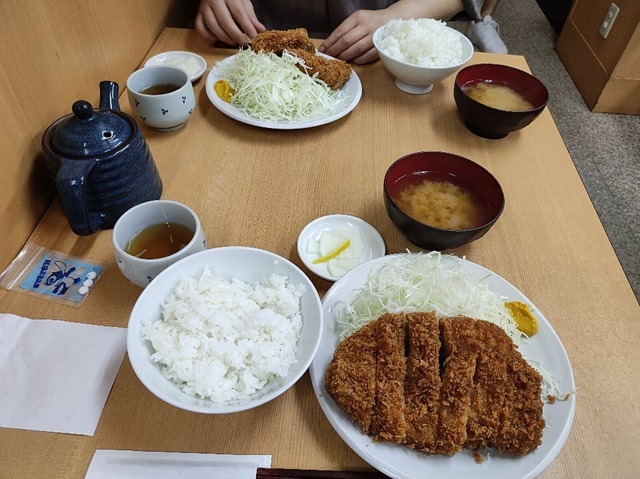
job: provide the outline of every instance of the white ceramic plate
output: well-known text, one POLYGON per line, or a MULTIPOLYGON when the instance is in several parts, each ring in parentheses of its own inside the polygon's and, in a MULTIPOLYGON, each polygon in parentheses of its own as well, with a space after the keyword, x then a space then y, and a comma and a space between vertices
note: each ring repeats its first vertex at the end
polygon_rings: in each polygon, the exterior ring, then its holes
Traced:
MULTIPOLYGON (((311 128, 333 122, 343 117, 352 111, 358 103, 362 94, 362 86, 357 74, 353 71, 348 81, 341 89, 345 99, 336 110, 329 114, 306 120, 289 122, 271 122, 260 120, 250 116, 236 107, 220 99, 213 89, 215 82, 222 79, 219 75, 217 67, 233 60, 234 55, 221 61, 212 68, 206 79, 206 91, 209 98, 213 105, 224 114, 234 119, 243 123, 263 128, 287 130, 311 128)), ((332 58, 319 52, 318 54, 327 58, 332 58)))
POLYGON ((361 219, 353 216, 345 215, 329 215, 317 219, 308 224, 302 231, 299 236, 297 243, 298 254, 305 266, 315 274, 330 281, 335 281, 340 278, 330 274, 327 267, 327 263, 313 264, 313 260, 317 259, 317 255, 308 253, 308 246, 309 240, 319 241, 322 234, 325 230, 333 230, 339 228, 349 227, 354 229, 360 233, 364 247, 364 251, 361 259, 361 263, 384 256, 385 252, 385 245, 383 239, 377 230, 368 223, 361 219))
POLYGON ((127 335, 127 352, 134 371, 140 380, 154 395, 173 406, 194 412, 210 414, 225 414, 247 410, 261 405, 276 398, 296 383, 309 367, 320 341, 322 314, 320 299, 314 285, 303 271, 287 259, 266 250, 237 246, 230 246, 205 250, 186 257, 165 269, 145 288, 134 305, 128 324, 127 335), (273 274, 285 276, 294 285, 303 285, 306 290, 301 299, 301 309, 303 324, 299 337, 296 355, 297 362, 291 366, 287 377, 270 380, 263 389, 248 398, 235 401, 216 402, 187 395, 173 382, 164 377, 161 365, 150 358, 154 351, 152 345, 141 336, 143 322, 158 321, 161 317, 161 304, 172 292, 180 280, 187 276, 200 277, 205 266, 209 266, 211 272, 228 280, 235 279, 254 285, 273 274))
POLYGON ((145 62, 145 67, 156 65, 164 65, 177 67, 183 69, 189 76, 191 82, 194 82, 200 78, 206 70, 207 66, 206 60, 201 56, 191 52, 185 51, 171 51, 158 54, 152 57, 145 62))
MULTIPOLYGON (((337 304, 348 299, 354 290, 363 287, 370 272, 397 256, 390 255, 364 264, 352 270, 332 286, 323 299, 324 324, 321 343, 310 368, 311 381, 320 404, 329 421, 340 436, 355 452, 373 467, 393 478, 400 479, 412 479, 431 477, 490 479, 499 477, 514 479, 529 479, 537 476, 551 463, 560 451, 570 431, 575 411, 575 395, 571 395, 568 400, 544 405, 544 415, 547 425, 543 434, 542 444, 534 451, 523 457, 516 457, 503 454, 491 450, 490 457, 481 464, 476 463, 470 452, 463 451, 452 457, 426 455, 402 446, 373 441, 360 430, 336 404, 324 389, 324 376, 338 342, 338 336, 335 329, 337 304)), ((539 323, 539 331, 528 344, 521 344, 520 349, 525 356, 541 361, 542 367, 554 375, 561 391, 567 392, 575 390, 573 374, 566 352, 560 340, 546 318, 523 294, 507 281, 484 267, 456 257, 448 256, 444 261, 457 262, 478 280, 485 278, 490 289, 501 296, 529 304, 539 323)))

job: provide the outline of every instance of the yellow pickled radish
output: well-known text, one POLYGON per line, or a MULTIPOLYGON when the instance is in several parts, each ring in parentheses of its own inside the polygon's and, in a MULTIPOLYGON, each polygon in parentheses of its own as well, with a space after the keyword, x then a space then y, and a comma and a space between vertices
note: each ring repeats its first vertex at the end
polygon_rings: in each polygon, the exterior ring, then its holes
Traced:
POLYGON ((516 322, 518 330, 530 337, 534 335, 538 332, 538 323, 527 304, 516 301, 506 302, 505 305, 516 322))
POLYGON ((231 104, 232 97, 235 91, 226 80, 217 80, 214 85, 214 90, 219 97, 224 101, 231 104))
POLYGON ((351 241, 348 239, 340 246, 336 249, 326 255, 316 259, 311 264, 318 264, 323 263, 338 256, 339 254, 350 246, 351 241))

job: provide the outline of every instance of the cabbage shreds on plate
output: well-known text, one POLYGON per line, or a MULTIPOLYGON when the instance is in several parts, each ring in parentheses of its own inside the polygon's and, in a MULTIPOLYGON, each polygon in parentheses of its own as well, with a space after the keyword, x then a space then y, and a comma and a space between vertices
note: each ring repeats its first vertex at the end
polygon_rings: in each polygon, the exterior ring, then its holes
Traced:
POLYGON ((296 121, 310 119, 331 113, 343 99, 342 91, 333 90, 325 83, 303 72, 297 65, 305 65, 301 59, 284 50, 281 57, 274 53, 260 53, 247 49, 242 49, 229 61, 217 65, 217 74, 228 82, 235 91, 231 103, 252 117, 265 121, 275 122, 280 121, 296 121))
POLYGON ((438 317, 448 317, 462 315, 491 322, 503 328, 516 345, 520 344, 521 335, 514 320, 504 305, 504 299, 490 289, 484 280, 479 281, 465 270, 462 263, 446 260, 446 256, 434 251, 426 254, 413 254, 399 255, 370 273, 364 286, 355 292, 348 302, 344 303, 338 319, 338 331, 342 340, 366 324, 376 319, 385 313, 427 311, 434 311, 438 317))
MULTIPOLYGON (((524 338, 515 321, 504 304, 505 298, 490 290, 486 280, 489 276, 479 279, 471 275, 465 268, 463 263, 434 251, 435 252, 398 255, 378 268, 372 270, 362 288, 355 290, 347 300, 339 304, 337 323, 337 331, 342 341, 368 323, 387 313, 434 311, 438 318, 462 315, 491 322, 502 328, 518 347, 524 338)), ((571 393, 560 391, 556 378, 542 366, 541 362, 523 355, 526 361, 542 375, 542 394, 544 401, 549 401, 551 396, 558 400, 566 400, 571 393)))

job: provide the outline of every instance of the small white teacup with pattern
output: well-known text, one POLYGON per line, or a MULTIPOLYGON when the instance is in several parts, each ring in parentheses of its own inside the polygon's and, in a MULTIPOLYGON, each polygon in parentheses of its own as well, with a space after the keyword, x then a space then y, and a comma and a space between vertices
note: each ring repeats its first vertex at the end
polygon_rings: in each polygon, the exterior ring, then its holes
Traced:
POLYGON ((159 274, 169 266, 190 255, 207 249, 206 238, 197 214, 189 207, 179 202, 168 200, 155 200, 142 203, 126 211, 115 224, 112 236, 113 245, 117 264, 123 275, 133 283, 144 288, 159 274))
POLYGON ((127 90, 130 105, 134 116, 139 123, 143 123, 156 130, 166 132, 178 130, 183 127, 195 109, 195 96, 191 81, 184 71, 176 67, 162 65, 145 67, 132 73, 127 80, 127 90))

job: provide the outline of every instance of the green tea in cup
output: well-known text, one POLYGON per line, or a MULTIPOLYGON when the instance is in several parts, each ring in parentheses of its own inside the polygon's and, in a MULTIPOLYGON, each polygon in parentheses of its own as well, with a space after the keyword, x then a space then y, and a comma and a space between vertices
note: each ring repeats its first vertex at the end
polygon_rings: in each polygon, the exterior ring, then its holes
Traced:
POLYGON ((165 257, 176 253, 185 247, 192 239, 194 235, 194 231, 188 227, 178 223, 170 222, 165 222, 148 226, 139 231, 130 239, 125 248, 126 252, 133 256, 144 259, 156 259, 165 257))
POLYGON ((117 264, 123 275, 133 283, 143 288, 165 269, 186 256, 205 250, 207 246, 205 235, 197 215, 191 208, 181 203, 169 200, 155 200, 142 203, 126 211, 114 225, 112 240, 117 264))

